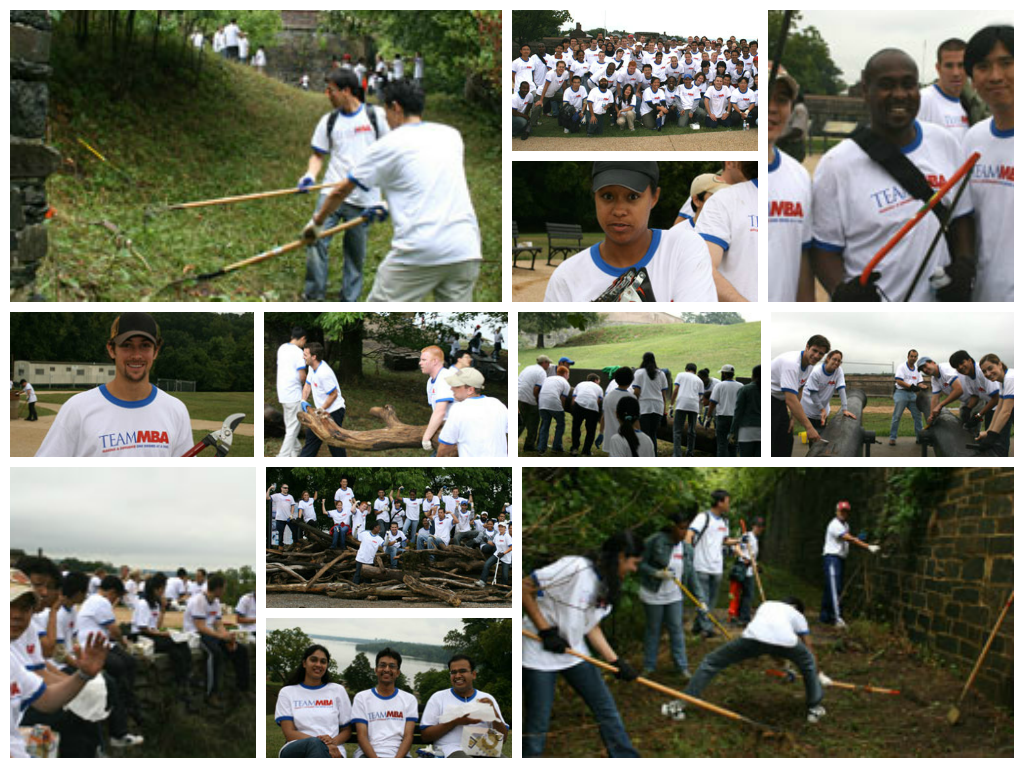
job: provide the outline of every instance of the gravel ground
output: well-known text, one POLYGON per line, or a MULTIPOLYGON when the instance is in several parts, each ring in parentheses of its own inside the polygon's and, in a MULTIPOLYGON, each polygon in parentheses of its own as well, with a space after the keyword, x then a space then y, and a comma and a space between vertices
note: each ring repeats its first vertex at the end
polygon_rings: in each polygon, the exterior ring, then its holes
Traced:
MULTIPOLYGON (((292 593, 266 593, 267 608, 373 608, 427 608, 450 609, 449 605, 437 601, 414 602, 391 600, 347 600, 331 598, 324 595, 292 593)), ((460 608, 484 608, 506 610, 511 607, 511 602, 505 604, 497 603, 473 603, 463 602, 460 608)))
POLYGON ((511 139, 513 151, 544 151, 549 150, 574 151, 758 151, 758 130, 743 131, 724 131, 638 138, 632 137, 588 139, 584 136, 533 137, 526 141, 511 139))

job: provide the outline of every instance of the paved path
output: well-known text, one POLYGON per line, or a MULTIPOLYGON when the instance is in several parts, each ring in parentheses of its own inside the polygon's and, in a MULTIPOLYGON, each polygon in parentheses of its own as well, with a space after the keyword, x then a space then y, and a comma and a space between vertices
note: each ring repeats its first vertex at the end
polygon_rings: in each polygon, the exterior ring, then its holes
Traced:
POLYGON ((516 138, 511 140, 513 151, 545 151, 549 150, 574 151, 757 151, 758 130, 739 131, 697 132, 685 134, 638 138, 630 136, 596 139, 588 139, 584 136, 576 135, 549 137, 533 137, 526 141, 516 138))
MULTIPOLYGON (((332 598, 325 595, 293 593, 266 593, 267 607, 296 608, 418 608, 451 608, 446 603, 435 601, 412 602, 396 600, 383 600, 369 601, 364 599, 350 600, 332 598)), ((479 603, 463 602, 459 609, 468 608, 506 609, 512 603, 479 603)))

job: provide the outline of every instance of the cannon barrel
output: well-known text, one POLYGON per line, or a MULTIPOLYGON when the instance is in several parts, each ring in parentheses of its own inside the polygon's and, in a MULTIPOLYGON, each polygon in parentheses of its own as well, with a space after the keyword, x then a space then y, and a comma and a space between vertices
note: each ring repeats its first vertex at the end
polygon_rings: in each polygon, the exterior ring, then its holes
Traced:
POLYGON ((870 445, 876 442, 876 435, 874 431, 863 430, 862 414, 867 400, 865 392, 859 389, 847 390, 848 410, 855 415, 856 419, 847 418, 840 412, 833 416, 821 434, 826 443, 822 441, 814 442, 806 456, 810 457, 849 457, 870 456, 870 445))

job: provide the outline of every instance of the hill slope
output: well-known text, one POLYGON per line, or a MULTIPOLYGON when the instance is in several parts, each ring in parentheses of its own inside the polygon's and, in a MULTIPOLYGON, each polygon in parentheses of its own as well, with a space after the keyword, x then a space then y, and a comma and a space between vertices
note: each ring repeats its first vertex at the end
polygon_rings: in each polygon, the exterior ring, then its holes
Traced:
MULTIPOLYGON (((131 95, 111 97, 112 74, 90 54, 79 54, 64 34, 55 36, 51 106, 51 142, 65 157, 64 169, 49 184, 50 200, 57 213, 50 226, 51 255, 39 275, 39 291, 50 300, 296 300, 303 289, 304 249, 245 269, 200 288, 155 294, 189 264, 203 273, 295 240, 316 206, 314 196, 306 195, 158 215, 147 222, 144 212, 167 204, 293 187, 305 170, 313 128, 329 107, 324 93, 305 92, 208 55, 198 77, 180 65, 164 68, 155 63, 136 77, 131 95), (133 242, 134 253, 117 241, 103 221, 115 226, 133 242), (107 161, 96 158, 79 140, 96 149, 107 161)), ((485 256, 497 260, 500 252, 501 171, 499 130, 465 118, 466 108, 448 96, 430 94, 425 118, 458 126, 465 140, 469 183, 483 234, 485 256)), ((390 222, 371 228, 365 269, 364 297, 369 290, 376 266, 388 251, 391 234, 390 222)), ((484 266, 476 300, 500 300, 500 268, 484 266)), ((340 242, 332 263, 328 294, 336 297, 341 278, 340 242)))
POLYGON ((569 340, 563 346, 541 350, 520 350, 519 369, 531 364, 540 351, 555 360, 562 356, 569 356, 581 368, 601 368, 611 365, 639 366, 644 352, 654 352, 659 366, 670 368, 674 374, 682 371, 687 363, 694 362, 700 368, 709 367, 713 374, 724 363, 734 364, 738 376, 748 377, 752 368, 760 362, 761 342, 761 323, 756 322, 724 326, 691 324, 656 326, 604 326, 589 330, 569 340))

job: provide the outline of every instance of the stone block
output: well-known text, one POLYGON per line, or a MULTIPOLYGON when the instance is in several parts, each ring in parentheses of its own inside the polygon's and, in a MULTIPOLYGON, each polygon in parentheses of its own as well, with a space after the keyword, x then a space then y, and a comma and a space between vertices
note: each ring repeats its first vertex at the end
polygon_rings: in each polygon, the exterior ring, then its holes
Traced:
POLYGON ((989 555, 998 555, 1007 554, 1012 555, 1014 550, 1014 539, 1010 536, 1002 536, 994 535, 987 539, 988 551, 989 555))
POLYGON ((962 571, 962 578, 966 581, 971 581, 980 582, 984 576, 985 570, 985 562, 984 558, 978 557, 974 557, 964 561, 962 571))
POLYGON ((1012 495, 1014 488, 1014 479, 1012 475, 1003 474, 989 478, 985 485, 985 493, 999 495, 1001 494, 1012 495))
POLYGON ((1008 558, 997 558, 992 561, 991 578, 991 583, 996 584, 1013 584, 1013 559, 1012 556, 1008 558))
POLYGON ((12 80, 41 81, 47 81, 52 73, 52 68, 46 64, 32 62, 21 59, 10 59, 10 74, 12 80))
POLYGON ((9 19, 11 24, 20 24, 30 26, 40 30, 49 31, 52 27, 52 21, 47 11, 43 10, 38 11, 28 10, 10 10, 9 19))
POLYGON ((12 59, 21 59, 29 62, 44 63, 48 62, 50 55, 51 33, 31 27, 18 24, 10 24, 10 55, 12 59))
POLYGON ((960 641, 954 636, 946 634, 935 635, 935 646, 938 651, 954 655, 959 655, 960 651, 960 641))
POLYGON ((13 230, 21 230, 25 225, 24 217, 22 209, 23 203, 23 198, 19 188, 15 185, 10 185, 10 228, 13 230))
POLYGON ((59 167, 61 158, 59 153, 51 147, 45 145, 39 140, 29 140, 12 137, 10 143, 10 178, 15 179, 44 179, 56 171, 59 167))
POLYGON ((978 589, 974 587, 963 587, 952 590, 951 599, 963 606, 970 605, 977 605, 980 600, 980 593, 978 589))
POLYGON ((10 135, 31 139, 38 139, 43 137, 47 118, 48 100, 48 90, 46 84, 37 82, 28 82, 15 80, 10 83, 11 102, 10 127, 10 135))

